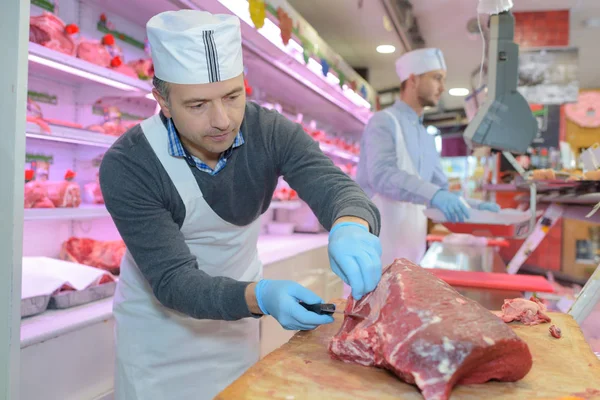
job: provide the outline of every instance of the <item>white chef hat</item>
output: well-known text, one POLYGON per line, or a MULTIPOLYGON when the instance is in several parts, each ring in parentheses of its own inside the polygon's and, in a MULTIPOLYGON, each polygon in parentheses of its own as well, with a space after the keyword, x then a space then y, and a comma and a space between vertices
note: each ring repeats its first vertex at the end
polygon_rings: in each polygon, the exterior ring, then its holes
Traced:
POLYGON ((402 82, 409 78, 411 74, 420 75, 435 70, 446 70, 446 66, 443 54, 441 50, 436 48, 426 48, 411 51, 404 54, 396 61, 396 70, 401 82, 402 82))
POLYGON ((236 77, 243 72, 243 65, 240 22, 236 16, 223 14, 212 14, 201 10, 184 10, 163 12, 151 18, 146 25, 155 75, 160 79, 170 83, 187 84, 201 84, 222 81, 236 77))

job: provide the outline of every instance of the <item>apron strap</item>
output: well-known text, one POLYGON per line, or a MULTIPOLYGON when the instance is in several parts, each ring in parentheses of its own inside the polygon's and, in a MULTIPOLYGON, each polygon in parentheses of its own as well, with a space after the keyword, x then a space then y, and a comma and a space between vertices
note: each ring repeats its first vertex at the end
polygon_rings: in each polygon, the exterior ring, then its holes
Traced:
POLYGON ((145 120, 140 124, 143 132, 155 153, 172 181, 184 203, 187 211, 192 205, 193 200, 203 196, 198 184, 190 168, 185 159, 171 156, 168 151, 169 145, 168 132, 158 114, 145 120))
POLYGON ((382 110, 391 117, 394 123, 395 127, 396 151, 397 160, 397 164, 398 168, 407 172, 411 174, 418 174, 411 157, 407 149, 405 141, 403 135, 403 131, 399 122, 395 115, 391 111, 386 109, 387 110, 382 110))

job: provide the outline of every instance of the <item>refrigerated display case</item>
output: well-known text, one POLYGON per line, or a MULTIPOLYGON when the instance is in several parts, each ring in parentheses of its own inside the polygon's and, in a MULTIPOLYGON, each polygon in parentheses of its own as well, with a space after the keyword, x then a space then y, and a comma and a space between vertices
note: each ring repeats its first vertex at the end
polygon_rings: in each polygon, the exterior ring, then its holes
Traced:
MULTIPOLYGON (((159 111, 152 95, 150 56, 145 38, 145 22, 160 11, 195 8, 217 13, 235 13, 242 21, 243 50, 248 100, 272 108, 302 125, 320 144, 323 152, 351 176, 358 159, 358 140, 373 108, 375 91, 319 38, 318 34, 284 0, 267 1, 269 11, 263 28, 257 30, 249 17, 247 0, 172 1, 112 0, 101 2, 86 0, 33 0, 29 7, 32 30, 30 43, 22 36, 28 34, 26 15, 21 17, 20 52, 27 57, 28 73, 24 80, 22 107, 26 108, 26 122, 13 132, 15 148, 20 149, 19 140, 24 140, 23 161, 16 160, 15 182, 25 201, 15 215, 23 231, 15 245, 23 249, 16 258, 39 267, 40 257, 85 265, 102 271, 102 275, 111 277, 111 282, 94 281, 91 286, 74 290, 67 279, 64 284, 34 298, 12 299, 24 308, 20 323, 20 398, 110 399, 113 386, 114 346, 111 290, 119 274, 117 259, 124 246, 104 204, 98 185, 98 169, 104 153, 129 127, 159 111), (280 7, 303 29, 294 30, 287 45, 283 45, 277 12, 280 7)), ((298 198, 275 199, 262 218, 264 230, 258 245, 265 278, 297 279, 323 298, 341 295, 341 282, 328 268, 327 235, 314 228, 314 220, 304 221, 312 214, 298 198), (305 215, 290 218, 292 224, 308 234, 284 232, 276 216, 302 208, 305 215)), ((262 328, 264 354, 288 338, 270 321, 265 321, 262 328)), ((27 274, 19 285, 26 296, 41 277, 27 274)))

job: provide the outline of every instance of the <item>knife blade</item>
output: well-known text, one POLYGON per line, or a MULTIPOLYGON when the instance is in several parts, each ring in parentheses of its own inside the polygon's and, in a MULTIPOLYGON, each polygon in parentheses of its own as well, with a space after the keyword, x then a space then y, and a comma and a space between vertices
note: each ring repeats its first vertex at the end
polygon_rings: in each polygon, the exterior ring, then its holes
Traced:
POLYGON ((320 315, 330 315, 334 313, 337 313, 352 317, 364 319, 366 317, 356 314, 352 313, 348 313, 342 310, 337 310, 336 305, 332 303, 310 304, 310 305, 303 302, 299 302, 299 304, 309 311, 314 312, 320 315))

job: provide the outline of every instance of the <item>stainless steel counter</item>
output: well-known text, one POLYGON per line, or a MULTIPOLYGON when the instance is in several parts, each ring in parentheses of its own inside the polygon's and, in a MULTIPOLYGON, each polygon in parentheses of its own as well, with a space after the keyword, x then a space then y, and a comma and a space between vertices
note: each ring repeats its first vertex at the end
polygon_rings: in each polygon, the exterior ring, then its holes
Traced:
MULTIPOLYGON (((476 271, 506 273, 506 265, 493 247, 485 247, 443 244, 445 243, 435 242, 430 247, 426 253, 420 264, 424 268, 435 268, 468 271, 476 271)), ((523 297, 523 293, 518 291, 466 288, 455 287, 456 290, 464 296, 476 301, 485 307, 491 310, 500 310, 505 299, 523 297)))

